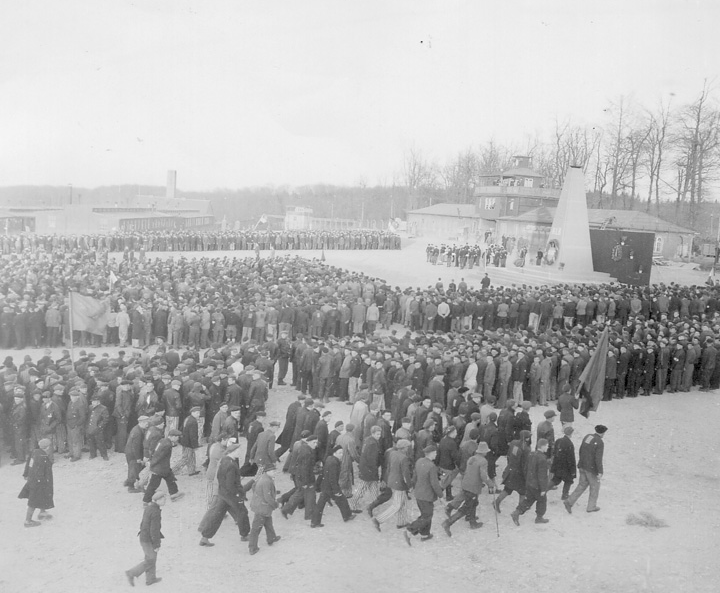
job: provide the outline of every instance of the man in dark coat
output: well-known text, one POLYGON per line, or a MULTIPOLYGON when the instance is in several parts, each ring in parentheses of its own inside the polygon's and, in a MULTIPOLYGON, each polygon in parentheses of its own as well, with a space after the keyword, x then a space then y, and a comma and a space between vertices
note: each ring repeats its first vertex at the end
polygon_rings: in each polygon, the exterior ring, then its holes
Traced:
POLYGON ((379 472, 385 452, 380 447, 379 442, 382 435, 382 429, 378 426, 373 426, 368 437, 363 442, 358 469, 359 484, 357 485, 350 502, 350 506, 354 512, 362 512, 357 508, 365 493, 370 493, 372 500, 375 500, 379 494, 379 472))
POLYGON ((561 500, 566 501, 569 495, 570 488, 576 476, 576 461, 574 444, 572 442, 571 437, 573 430, 573 426, 567 426, 563 428, 563 436, 555 442, 555 448, 550 470, 552 477, 553 489, 563 482, 563 488, 561 500))
POLYGON ((31 457, 26 464, 25 471, 23 475, 27 480, 18 497, 28 499, 28 506, 26 514, 25 527, 32 527, 39 526, 41 522, 33 520, 33 515, 36 509, 40 509, 38 519, 49 519, 53 516, 48 514, 46 510, 54 508, 53 496, 54 492, 53 488, 52 453, 52 441, 46 438, 39 441, 38 448, 34 450, 31 457))
POLYGON ((516 526, 519 526, 519 516, 523 514, 535 504, 536 508, 536 516, 535 523, 542 524, 549 522, 544 516, 547 509, 547 500, 546 493, 549 487, 547 449, 548 451, 548 440, 540 438, 537 442, 536 451, 528 456, 525 479, 525 486, 526 492, 515 511, 511 515, 512 519, 516 526))
POLYGON ((291 472, 294 478, 296 490, 285 505, 281 508, 281 513, 286 520, 295 510, 302 499, 305 504, 305 519, 312 520, 315 504, 315 482, 314 477, 315 455, 315 449, 317 445, 317 437, 311 434, 304 437, 293 457, 291 472))
POLYGON ((329 456, 325 460, 323 466, 322 490, 317 502, 311 523, 311 528, 316 528, 323 527, 322 520, 323 511, 327 502, 331 500, 336 504, 340 511, 344 522, 348 522, 356 517, 351 511, 346 497, 345 497, 339 484, 339 479, 341 467, 341 462, 344 453, 342 446, 336 445, 329 456))
POLYGON ((170 461, 172 453, 172 448, 176 446, 182 434, 179 430, 173 429, 168 432, 168 436, 159 440, 153 451, 150 454, 150 470, 151 476, 142 501, 148 503, 152 501, 154 495, 162 480, 164 479, 167 485, 172 501, 182 497, 182 493, 178 492, 177 482, 170 465, 170 461))
POLYGON ((201 536, 200 545, 210 547, 215 545, 209 541, 215 535, 221 524, 226 513, 230 513, 238 527, 241 541, 248 541, 250 530, 250 524, 247 509, 245 505, 246 491, 241 481, 239 462, 237 456, 232 454, 237 448, 238 444, 229 444, 225 453, 219 464, 217 472, 218 488, 218 496, 214 503, 208 510, 201 523, 201 536))
POLYGON ((157 554, 161 545, 161 541, 164 537, 161 531, 161 507, 166 503, 166 495, 162 493, 155 493, 150 502, 145 506, 138 536, 144 555, 144 561, 132 568, 125 573, 130 585, 134 587, 134 579, 145 573, 146 577, 146 585, 151 585, 163 580, 156 576, 156 570, 157 554))
POLYGON ((128 492, 133 493, 138 493, 143 491, 135 488, 135 484, 139 477, 142 466, 143 458, 143 445, 145 432, 148 426, 148 416, 142 416, 138 418, 138 424, 131 429, 125 447, 125 454, 128 467, 128 474, 124 485, 128 488, 128 492))
POLYGON ((297 401, 293 402, 289 405, 286 413, 286 417, 282 432, 278 437, 276 442, 281 446, 276 451, 276 455, 278 459, 287 451, 289 450, 293 443, 293 438, 298 411, 302 408, 305 395, 299 393, 297 401))
POLYGON ((86 432, 88 446, 90 450, 90 459, 96 458, 98 449, 103 459, 108 461, 106 442, 104 436, 104 430, 110 418, 108 410, 104 405, 100 403, 100 399, 97 395, 92 398, 92 407, 89 415, 88 424, 86 432))
POLYGON ((568 499, 563 502, 568 513, 572 513, 572 507, 589 486, 590 492, 587 508, 587 512, 596 512, 600 510, 597 503, 603 471, 604 435, 608 428, 603 425, 596 425, 594 434, 589 434, 584 437, 579 453, 578 469, 580 474, 580 479, 578 485, 568 499))
POLYGON ((521 499, 525 494, 525 480, 527 464, 527 459, 530 453, 531 433, 528 431, 522 431, 519 438, 510 443, 507 455, 507 465, 503 474, 503 481, 504 489, 498 496, 494 504, 497 511, 500 513, 500 505, 503 500, 513 492, 518 492, 521 499))

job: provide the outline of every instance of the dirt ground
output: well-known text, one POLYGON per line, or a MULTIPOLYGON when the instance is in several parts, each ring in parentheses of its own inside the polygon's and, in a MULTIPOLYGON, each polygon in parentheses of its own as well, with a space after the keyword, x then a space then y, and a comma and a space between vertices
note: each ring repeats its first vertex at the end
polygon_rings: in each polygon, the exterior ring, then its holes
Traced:
MULTIPOLYGON (((179 476, 179 487, 187 496, 163 508, 164 541, 158 559, 158 573, 164 580, 154 590, 188 593, 231 585, 256 592, 309 590, 418 592, 430 590, 516 592, 717 592, 720 572, 714 547, 720 543, 720 511, 716 505, 720 483, 720 451, 711 429, 720 424, 720 398, 717 393, 696 392, 605 402, 589 421, 579 418, 573 440, 577 445, 597 422, 607 425, 604 475, 599 499, 600 513, 586 514, 584 497, 568 516, 560 502, 559 491, 549 492, 548 525, 534 525, 532 510, 521 518, 521 527, 514 526, 509 516, 517 499, 508 497, 498 518, 499 538, 488 492, 481 494, 479 513, 483 528, 471 532, 463 521, 456 524, 449 539, 441 529, 443 503, 437 502, 432 540, 408 547, 392 521, 377 534, 366 514, 344 525, 336 508, 326 508, 323 529, 311 529, 298 512, 287 521, 277 512, 273 521, 282 540, 269 549, 261 536, 259 553, 251 558, 231 519, 224 521, 211 548, 199 548, 197 526, 204 512, 204 476, 179 476), (654 530, 626 524, 627 515, 646 511, 667 523, 667 527, 654 530)), ((141 496, 128 493, 122 485, 127 471, 123 454, 111 454, 109 462, 86 459, 73 464, 59 457, 55 465, 55 518, 35 529, 23 528, 25 502, 16 498, 23 484, 22 466, 9 466, 6 457, 0 469, 0 593, 91 593, 129 590, 123 572, 143 558, 136 535, 142 514, 141 496)), ((327 263, 376 275, 394 285, 426 286, 440 278, 459 281, 460 272, 425 264, 424 244, 417 243, 400 252, 326 252, 327 263)), ((285 409, 297 394, 289 385, 272 390, 268 409, 270 419, 284 420, 285 409)), ((348 420, 350 407, 340 403, 329 404, 334 419, 348 420)), ((482 272, 465 270, 466 281, 479 283, 482 272)), ((284 473, 277 480, 278 491, 292 487, 284 473)), ((534 427, 540 421, 544 408, 531 409, 534 427)), ((20 357, 27 352, 11 351, 0 354, 20 357)))

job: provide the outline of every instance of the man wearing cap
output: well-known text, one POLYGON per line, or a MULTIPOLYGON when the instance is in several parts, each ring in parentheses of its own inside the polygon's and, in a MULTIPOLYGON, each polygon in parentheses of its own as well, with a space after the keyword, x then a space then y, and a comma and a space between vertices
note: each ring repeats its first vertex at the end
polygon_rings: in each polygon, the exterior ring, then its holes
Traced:
POLYGON ((275 443, 275 436, 280 425, 279 421, 273 419, 268 425, 258 436, 250 452, 249 459, 258 466, 258 473, 262 472, 264 467, 268 465, 277 463, 277 458, 274 447, 275 443))
POLYGON ((83 443, 83 433, 86 424, 88 411, 86 404, 81 401, 79 391, 74 389, 70 391, 70 402, 68 405, 66 413, 66 423, 68 439, 68 444, 70 459, 74 462, 80 460, 83 443))
POLYGON ((195 449, 199 448, 198 427, 198 419, 201 413, 201 408, 198 406, 191 408, 190 415, 184 420, 182 434, 180 439, 180 443, 182 447, 182 458, 172 469, 173 473, 177 475, 183 467, 187 467, 188 475, 192 476, 200 473, 196 468, 196 458, 195 449))
POLYGON ((568 499, 563 502, 568 513, 572 513, 572 507, 589 486, 590 490, 587 508, 587 512, 596 512, 600 510, 597 503, 603 471, 604 435, 608 429, 603 425, 596 425, 594 434, 588 434, 583 440, 579 452, 578 468, 580 476, 578 485, 568 499))
POLYGON ((547 500, 546 493, 549 487, 548 472, 548 461, 547 457, 548 441, 542 438, 537 441, 536 450, 528 456, 525 480, 525 495, 520 501, 518 506, 511 515, 514 525, 519 526, 519 517, 536 504, 536 524, 543 524, 550 521, 544 517, 547 507, 547 500))
POLYGON ((491 493, 494 492, 494 484, 487 474, 487 462, 484 456, 490 451, 486 443, 480 442, 473 456, 467 462, 466 470, 461 483, 462 496, 450 503, 446 508, 448 519, 441 524, 447 535, 451 537, 450 527, 461 518, 466 517, 470 524, 470 529, 478 529, 483 525, 478 520, 477 514, 478 498, 484 485, 487 485, 491 493))
POLYGON ((163 399, 165 406, 166 430, 166 436, 169 431, 173 429, 178 429, 179 425, 179 420, 182 410, 182 398, 180 392, 182 381, 178 378, 173 378, 170 383, 170 387, 165 389, 162 394, 163 399))
POLYGON ((442 496, 442 488, 439 481, 437 467, 434 462, 437 456, 437 448, 433 443, 423 449, 424 456, 417 460, 413 477, 414 495, 420 513, 419 517, 408 526, 404 534, 407 544, 411 545, 410 537, 420 535, 423 542, 432 538, 431 528, 434 509, 433 503, 442 496))
POLYGON ((265 528, 268 545, 272 545, 280 540, 280 536, 276 535, 272 520, 272 512, 279 506, 276 499, 277 493, 274 482, 277 467, 273 464, 268 464, 263 469, 263 473, 258 477, 253 486, 253 497, 251 503, 251 509, 254 513, 252 525, 249 537, 249 554, 254 555, 259 551, 258 542, 260 531, 265 528))
POLYGON ((200 545, 210 547, 214 545, 209 541, 217 532, 226 513, 230 513, 238 527, 241 541, 247 541, 250 530, 250 525, 247 508, 245 506, 245 488, 242 484, 238 457, 236 451, 238 447, 237 443, 228 443, 225 454, 220 460, 217 471, 218 491, 217 499, 207 512, 201 523, 201 536, 200 545))
POLYGON ((50 390, 42 392, 42 405, 38 421, 38 429, 37 433, 39 438, 45 438, 50 439, 53 444, 52 450, 55 451, 57 448, 57 438, 56 431, 58 426, 62 421, 62 416, 61 411, 57 404, 52 401, 50 390))
POLYGON ((571 438, 573 431, 573 426, 565 426, 563 429, 563 436, 556 441, 550 469, 552 475, 552 479, 553 489, 563 482, 563 487, 561 500, 566 501, 569 496, 570 488, 576 476, 576 463, 575 448, 571 438))
POLYGON ((381 531, 380 525, 389 520, 393 515, 397 515, 397 527, 405 527, 408 523, 408 493, 411 487, 412 464, 410 458, 410 441, 400 439, 393 449, 389 450, 386 459, 386 484, 392 491, 390 504, 372 520, 376 530, 381 531))
POLYGON ((104 460, 108 460, 106 444, 104 433, 105 427, 109 420, 109 413, 107 408, 101 403, 99 396, 94 396, 91 401, 91 407, 86 432, 87 442, 90 452, 90 459, 96 458, 99 449, 101 455, 104 460))
POLYGON ((27 448, 28 426, 29 419, 27 407, 25 401, 25 393, 22 387, 18 386, 14 388, 13 399, 13 406, 11 414, 11 421, 13 433, 13 452, 15 459, 11 465, 16 465, 25 463, 28 453, 27 448))
POLYGON ((132 428, 128 437, 124 450, 128 467, 128 471, 127 478, 124 484, 130 493, 138 493, 143 491, 134 487, 139 478, 143 463, 143 444, 149 418, 145 416, 138 417, 138 424, 132 428))
POLYGON ((560 412, 560 420, 563 427, 572 425, 574 421, 574 409, 578 409, 579 405, 579 400, 571 392, 569 386, 566 386, 561 394, 558 398, 556 406, 558 411, 560 412))
POLYGON ((530 453, 531 435, 530 431, 521 431, 519 438, 510 443, 507 455, 507 465, 503 473, 503 480, 504 490, 500 493, 495 501, 495 508, 499 514, 501 502, 513 492, 518 492, 520 499, 525 495, 525 483, 527 468, 527 460, 530 453))
POLYGON ((554 410, 546 410, 544 413, 545 420, 540 423, 537 428, 537 442, 541 439, 547 440, 548 446, 546 453, 547 457, 551 458, 554 450, 555 436, 552 421, 556 414, 554 410))
POLYGON ((161 545, 161 541, 164 537, 161 531, 161 507, 166 503, 166 495, 162 493, 155 493, 145 506, 138 535, 140 543, 144 553, 144 561, 125 572, 129 585, 134 586, 134 579, 145 573, 146 577, 146 585, 151 585, 163 580, 156 576, 157 555, 161 545))
MULTIPOLYGON (((115 436, 115 452, 123 453, 128 436, 127 432, 127 428, 130 415, 133 409, 133 402, 134 396, 131 385, 124 382, 116 389, 116 394, 112 416, 115 418, 117 430, 115 436)), ((143 416, 146 414, 140 414, 137 416, 143 416)))
POLYGON ((363 440, 362 449, 358 466, 358 473, 359 483, 356 487, 350 502, 350 507, 354 513, 361 512, 358 508, 361 500, 366 493, 369 493, 373 501, 379 496, 379 472, 385 451, 381 450, 379 443, 382 433, 382 429, 378 426, 373 426, 370 431, 370 435, 363 440))
POLYGON ((25 527, 32 527, 39 526, 40 522, 33 520, 33 515, 36 509, 41 509, 37 519, 48 519, 52 517, 46 510, 54 508, 53 494, 52 443, 50 439, 44 438, 39 441, 38 448, 33 451, 31 458, 27 462, 23 476, 27 481, 17 498, 28 499, 28 505, 25 522, 25 527))
POLYGON ((314 477, 315 455, 315 449, 317 445, 317 437, 305 431, 296 451, 294 451, 290 472, 294 479, 296 490, 285 505, 281 508, 281 513, 286 520, 295 510, 301 501, 304 501, 305 509, 305 520, 312 520, 315 506, 315 481, 314 477))
POLYGON ((162 480, 164 479, 166 483, 172 500, 176 500, 182 497, 183 494, 178 492, 177 482, 170 465, 172 452, 172 448, 176 446, 182 434, 180 431, 174 429, 168 432, 168 437, 160 439, 151 454, 149 467, 150 471, 150 479, 142 501, 148 503, 152 501, 154 495, 162 480))
POLYGON ((248 427, 246 434, 247 441, 246 446, 245 463, 247 464, 250 459, 251 452, 256 442, 258 437, 264 430, 264 423, 266 416, 265 411, 260 410, 253 414, 253 418, 248 427))
POLYGON ((311 528, 316 528, 323 527, 322 520, 323 512, 326 504, 330 499, 335 503, 340 511, 344 522, 348 522, 356 517, 351 511, 347 499, 343 494, 342 490, 339 484, 339 480, 341 468, 341 461, 344 453, 341 445, 336 445, 332 450, 330 455, 324 460, 323 467, 323 475, 321 487, 321 493, 316 505, 311 524, 311 528))

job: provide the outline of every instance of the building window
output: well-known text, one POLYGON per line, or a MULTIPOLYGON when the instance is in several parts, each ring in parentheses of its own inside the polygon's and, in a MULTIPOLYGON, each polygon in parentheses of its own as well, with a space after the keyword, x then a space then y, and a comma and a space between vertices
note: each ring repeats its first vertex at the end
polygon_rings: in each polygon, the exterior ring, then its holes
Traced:
POLYGON ((486 210, 494 210, 496 205, 496 198, 494 197, 487 197, 486 199, 485 197, 484 208, 486 210))
POLYGON ((656 236, 654 246, 654 252, 655 254, 662 253, 663 251, 664 245, 664 241, 663 237, 660 236, 656 236))

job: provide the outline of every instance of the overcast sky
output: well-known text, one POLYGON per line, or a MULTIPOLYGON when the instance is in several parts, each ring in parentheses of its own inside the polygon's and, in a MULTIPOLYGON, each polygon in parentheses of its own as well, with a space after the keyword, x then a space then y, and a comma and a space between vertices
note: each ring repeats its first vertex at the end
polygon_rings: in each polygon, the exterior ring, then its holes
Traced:
POLYGON ((439 162, 461 149, 494 138, 500 142, 522 144, 531 135, 547 136, 556 117, 584 123, 601 122, 608 101, 623 94, 650 105, 674 93, 674 102, 691 101, 706 79, 720 75, 720 3, 658 0, 586 1, 525 0, 407 1, 392 0, 220 1, 23 0, 3 3, 0 19, 0 185, 39 184, 86 186, 128 183, 164 185, 166 169, 177 169, 180 189, 201 190, 271 184, 350 183, 391 183, 406 150, 412 144, 439 162))

